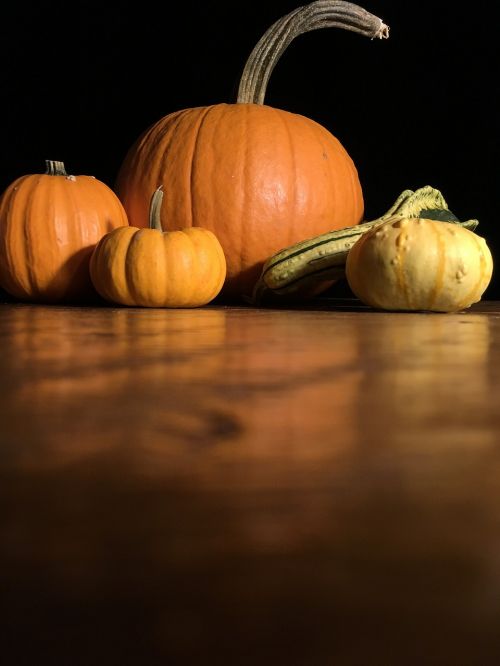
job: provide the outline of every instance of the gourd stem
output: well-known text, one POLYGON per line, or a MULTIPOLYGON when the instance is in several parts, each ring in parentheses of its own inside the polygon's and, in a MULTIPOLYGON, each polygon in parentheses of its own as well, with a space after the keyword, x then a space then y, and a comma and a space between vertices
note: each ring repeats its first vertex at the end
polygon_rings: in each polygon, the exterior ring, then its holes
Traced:
POLYGON ((149 228, 157 230, 163 233, 163 229, 161 223, 161 208, 164 194, 161 186, 159 186, 152 196, 150 204, 149 219, 149 228))
POLYGON ((263 36, 251 53, 244 68, 239 87, 237 99, 237 103, 248 103, 263 104, 270 76, 279 59, 293 40, 301 34, 317 29, 333 27, 342 28, 372 38, 389 38, 389 28, 381 20, 358 5, 340 0, 318 0, 308 5, 298 8, 274 23, 263 36))
POLYGON ((67 176, 67 172, 66 172, 64 164, 62 161, 58 161, 46 160, 46 170, 45 175, 52 175, 67 176))

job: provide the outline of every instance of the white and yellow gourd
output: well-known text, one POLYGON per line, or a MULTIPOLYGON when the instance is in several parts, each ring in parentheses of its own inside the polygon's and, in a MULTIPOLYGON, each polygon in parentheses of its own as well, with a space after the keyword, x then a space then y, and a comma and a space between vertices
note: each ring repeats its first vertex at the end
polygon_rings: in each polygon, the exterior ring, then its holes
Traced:
POLYGON ((346 262, 346 276, 352 292, 364 303, 376 309, 404 311, 425 311, 452 312, 465 309, 480 300, 492 277, 493 261, 491 253, 484 239, 473 232, 456 224, 428 219, 397 216, 381 223, 360 237, 350 250, 346 262))

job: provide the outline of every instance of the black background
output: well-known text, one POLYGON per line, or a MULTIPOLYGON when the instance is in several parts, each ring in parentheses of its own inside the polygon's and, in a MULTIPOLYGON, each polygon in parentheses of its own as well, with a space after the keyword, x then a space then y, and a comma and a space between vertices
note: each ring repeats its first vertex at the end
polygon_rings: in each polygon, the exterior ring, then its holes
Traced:
MULTIPOLYGON (((64 2, 57 0, 49 3, 19 2, 3 9, 0 40, 0 61, 3 101, 1 190, 21 174, 43 172, 45 159, 63 160, 69 173, 94 175, 113 187, 118 168, 130 144, 149 125, 175 109, 234 101, 241 69, 254 44, 274 21, 299 5, 291 0, 241 3, 175 3, 64 2)), ((374 218, 384 212, 403 189, 431 185, 440 189, 458 218, 479 218, 478 233, 486 238, 496 260, 500 255, 500 238, 496 213, 498 181, 498 109, 497 94, 498 68, 496 20, 490 13, 494 3, 462 5, 453 2, 368 0, 360 4, 384 20, 391 28, 389 41, 372 40, 333 28, 301 36, 290 46, 273 73, 265 103, 314 118, 340 139, 357 165, 365 196, 365 218, 374 218)), ((500 299, 500 271, 496 271, 485 298, 500 299)))

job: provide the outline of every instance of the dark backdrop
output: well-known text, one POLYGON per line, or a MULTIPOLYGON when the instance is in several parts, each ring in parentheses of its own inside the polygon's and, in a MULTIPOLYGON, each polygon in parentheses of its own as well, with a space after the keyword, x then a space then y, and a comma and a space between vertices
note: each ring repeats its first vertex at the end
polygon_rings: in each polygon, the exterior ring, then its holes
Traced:
MULTIPOLYGON (((181 108, 234 100, 239 74, 252 47, 271 23, 300 4, 289 0, 253 0, 247 3, 191 2, 157 4, 146 0, 137 3, 81 1, 32 2, 10 4, 2 10, 0 61, 3 101, 1 189, 21 174, 44 171, 44 159, 63 160, 71 173, 92 174, 112 186, 123 155, 138 134, 165 114, 181 108)), ((498 130, 496 21, 486 13, 495 3, 460 5, 454 2, 367 0, 362 5, 390 25, 391 33, 388 41, 372 41, 351 33, 332 29, 306 34, 293 43, 274 71, 266 102, 308 116, 326 126, 340 139, 356 163, 364 190, 367 219, 380 215, 403 189, 429 184, 442 190, 452 210, 462 219, 474 217, 481 221, 477 232, 486 237, 495 258, 500 257, 500 240, 496 212, 498 130)), ((500 298, 500 271, 496 271, 485 297, 500 298)))

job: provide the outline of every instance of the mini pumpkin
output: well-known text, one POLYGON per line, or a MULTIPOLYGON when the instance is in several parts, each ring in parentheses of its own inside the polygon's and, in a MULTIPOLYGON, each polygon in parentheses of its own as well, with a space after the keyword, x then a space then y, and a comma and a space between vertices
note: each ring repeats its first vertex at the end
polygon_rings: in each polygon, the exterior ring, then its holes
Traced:
POLYGON ((128 224, 124 208, 116 195, 106 184, 91 176, 77 176, 67 175, 63 162, 47 161, 47 171, 43 174, 25 175, 15 180, 4 192, 0 200, 0 285, 12 296, 23 301, 54 302, 85 299, 95 294, 89 276, 89 262, 93 249, 102 236, 114 228, 128 224))
POLYGON ((149 224, 147 229, 129 226, 114 230, 101 239, 91 256, 90 271, 94 287, 105 300, 119 304, 130 306, 157 307, 198 307, 206 304, 215 298, 222 288, 226 274, 226 262, 222 246, 212 231, 199 227, 192 227, 163 233, 160 216, 163 193, 159 188, 154 194, 151 201, 149 224))
POLYGON ((214 231, 223 246, 227 261, 227 278, 223 292, 227 297, 250 295, 266 259, 282 248, 328 231, 357 224, 363 217, 363 196, 356 166, 343 145, 326 129, 309 118, 264 105, 264 99, 270 75, 283 52, 297 35, 319 28, 336 27, 344 28, 372 38, 388 37, 388 28, 381 20, 354 4, 332 0, 321 0, 295 10, 275 23, 256 45, 247 62, 242 75, 236 104, 218 104, 178 111, 164 117, 142 134, 128 152, 118 174, 117 191, 124 204, 131 224, 138 227, 148 226, 149 194, 162 184, 167 196, 162 215, 163 228, 171 230, 191 226, 201 226, 214 231))
POLYGON ((351 290, 365 304, 378 309, 390 310, 454 312, 467 308, 480 300, 492 277, 493 259, 485 240, 474 232, 453 223, 420 218, 393 217, 360 237, 348 253, 346 264, 346 276, 351 290))

